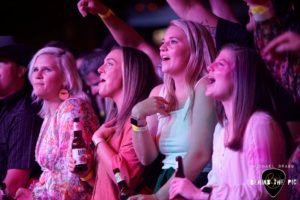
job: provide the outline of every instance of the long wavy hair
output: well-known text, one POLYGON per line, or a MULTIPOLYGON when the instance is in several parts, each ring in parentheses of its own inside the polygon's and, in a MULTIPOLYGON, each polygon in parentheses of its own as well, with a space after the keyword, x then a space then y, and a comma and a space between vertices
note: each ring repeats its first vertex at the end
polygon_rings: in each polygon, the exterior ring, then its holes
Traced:
MULTIPOLYGON (((86 95, 82 90, 82 83, 77 70, 76 66, 76 62, 74 56, 68 51, 60 48, 54 47, 45 47, 41 49, 34 55, 29 64, 29 71, 28 75, 30 82, 33 71, 33 68, 36 61, 39 56, 44 55, 51 55, 55 58, 61 73, 65 81, 64 89, 68 90, 70 97, 74 97, 89 101, 88 97, 86 95)), ((48 104, 47 101, 45 101, 36 96, 33 91, 32 96, 35 102, 40 102, 42 103, 42 107, 39 114, 43 118, 50 114, 50 109, 48 104)), ((57 83, 52 83, 55 84, 57 83)))
POLYGON ((106 120, 107 121, 116 116, 116 121, 117 133, 123 128, 124 124, 128 118, 131 114, 131 111, 134 105, 148 97, 153 87, 159 83, 159 79, 156 74, 152 63, 149 57, 143 52, 139 50, 133 48, 127 47, 116 47, 113 49, 120 49, 123 53, 123 73, 122 77, 123 87, 123 92, 124 96, 122 105, 120 110, 115 110, 115 112, 110 112, 106 120))
MULTIPOLYGON (((185 80, 187 84, 189 96, 191 97, 191 105, 189 110, 193 107, 195 95, 194 87, 197 82, 201 77, 207 73, 206 68, 214 59, 216 55, 216 50, 215 45, 211 36, 207 29, 203 26, 195 22, 190 21, 181 19, 177 19, 170 22, 170 26, 175 26, 183 30, 184 33, 187 38, 190 51, 190 55, 189 60, 186 66, 186 75, 185 80)), ((169 75, 165 74, 164 77, 164 83, 166 91, 166 98, 169 103, 169 110, 176 110, 178 107, 178 103, 177 99, 175 95, 175 83, 173 79, 169 75)))

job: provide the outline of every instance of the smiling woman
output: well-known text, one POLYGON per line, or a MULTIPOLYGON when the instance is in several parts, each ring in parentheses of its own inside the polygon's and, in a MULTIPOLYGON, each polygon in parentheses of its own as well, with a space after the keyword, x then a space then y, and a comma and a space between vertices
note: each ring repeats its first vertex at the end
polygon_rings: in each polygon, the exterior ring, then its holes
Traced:
MULTIPOLYGON (((90 184, 95 186, 93 199, 106 200, 115 200, 120 199, 121 192, 117 188, 117 183, 113 171, 118 167, 127 184, 134 191, 137 187, 141 188, 143 167, 137 157, 132 144, 132 129, 129 119, 132 107, 138 102, 146 98, 149 94, 151 90, 158 82, 152 63, 148 56, 144 53, 135 49, 127 47, 116 47, 107 55, 102 66, 97 70, 100 74, 99 92, 100 96, 112 99, 117 108, 116 111, 109 114, 106 121, 94 134, 92 140, 95 147, 94 156, 97 161, 97 166, 95 166, 97 173, 96 178, 92 177, 88 180, 90 184)), ((74 162, 70 162, 70 171, 74 171, 74 162)), ((90 164, 90 170, 93 170, 90 164)))
MULTIPOLYGON (((210 80, 205 94, 217 100, 217 107, 218 123, 215 128, 213 143, 212 169, 209 173, 209 179, 207 185, 201 189, 197 188, 187 179, 176 178, 172 181, 169 193, 171 199, 179 194, 188 199, 269 199, 263 184, 257 184, 262 180, 262 176, 265 170, 270 166, 278 168, 287 162, 287 151, 289 146, 286 139, 287 133, 283 134, 286 127, 278 118, 272 103, 272 90, 275 84, 264 63, 258 54, 253 50, 234 45, 228 45, 223 47, 216 59, 208 68, 208 77, 210 80), (253 184, 253 180, 258 181, 253 184)), ((287 199, 287 183, 278 195, 277 199, 287 199)))
POLYGON ((162 70, 164 73, 164 83, 154 88, 147 99, 135 105, 132 110, 132 118, 137 122, 132 125, 142 126, 134 130, 133 139, 134 148, 140 161, 145 165, 152 163, 160 153, 165 156, 162 167, 163 171, 159 177, 155 189, 155 194, 145 197, 138 195, 131 199, 141 199, 145 198, 154 199, 169 199, 168 194, 169 181, 173 173, 176 169, 176 156, 182 156, 185 168, 185 174, 191 180, 195 180, 198 175, 201 174, 200 182, 205 183, 207 173, 210 169, 209 161, 211 154, 213 128, 215 124, 214 108, 212 100, 204 96, 204 84, 201 78, 206 74, 206 66, 210 64, 215 55, 215 49, 213 41, 209 33, 205 27, 201 25, 191 21, 179 19, 171 21, 164 35, 160 48, 160 54, 162 61, 162 70), (200 154, 201 159, 197 158, 200 154))

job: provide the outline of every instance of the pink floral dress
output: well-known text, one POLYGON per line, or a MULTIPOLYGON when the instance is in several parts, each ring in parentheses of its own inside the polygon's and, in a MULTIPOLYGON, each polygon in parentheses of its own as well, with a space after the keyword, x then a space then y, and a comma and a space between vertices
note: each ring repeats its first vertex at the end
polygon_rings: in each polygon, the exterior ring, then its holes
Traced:
POLYGON ((80 117, 80 121, 82 125, 83 132, 83 136, 87 144, 89 144, 93 133, 96 129, 98 124, 97 119, 91 106, 83 100, 71 98, 62 103, 57 110, 54 116, 46 117, 43 123, 38 140, 35 153, 36 159, 43 171, 38 182, 34 185, 33 190, 36 199, 67 200, 73 200, 89 199, 89 194, 86 188, 86 183, 81 181, 79 177, 72 173, 68 169, 68 158, 71 152, 71 144, 73 137, 72 131, 73 127, 73 117, 80 117))

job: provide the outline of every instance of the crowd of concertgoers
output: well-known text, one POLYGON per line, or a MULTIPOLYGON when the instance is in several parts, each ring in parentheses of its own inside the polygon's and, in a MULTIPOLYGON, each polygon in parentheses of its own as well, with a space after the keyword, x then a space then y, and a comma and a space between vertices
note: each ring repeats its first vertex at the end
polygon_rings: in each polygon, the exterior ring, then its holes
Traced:
POLYGON ((13 37, 0 36, 0 181, 6 185, 9 196, 19 200, 64 200, 87 199, 115 200, 126 193, 117 185, 123 178, 131 192, 127 198, 133 200, 161 200, 177 198, 179 194, 184 199, 270 199, 274 197, 266 188, 262 175, 269 169, 279 169, 287 178, 276 186, 282 186, 275 199, 300 199, 300 28, 299 3, 294 0, 244 0, 249 8, 249 23, 244 27, 238 22, 227 1, 210 0, 210 10, 199 0, 166 0, 180 18, 171 21, 165 31, 159 48, 147 43, 140 34, 115 14, 99 0, 80 0, 77 5, 82 16, 98 15, 116 42, 109 47, 99 48, 83 53, 76 58, 62 42, 49 42, 35 52, 27 46, 15 41, 13 37), (74 169, 77 162, 72 153, 73 129, 73 119, 78 117, 86 150, 83 159, 87 166, 86 170, 79 172, 74 169), (175 177, 177 155, 182 157, 185 177, 175 177), (119 169, 121 176, 115 177, 114 170, 119 169))

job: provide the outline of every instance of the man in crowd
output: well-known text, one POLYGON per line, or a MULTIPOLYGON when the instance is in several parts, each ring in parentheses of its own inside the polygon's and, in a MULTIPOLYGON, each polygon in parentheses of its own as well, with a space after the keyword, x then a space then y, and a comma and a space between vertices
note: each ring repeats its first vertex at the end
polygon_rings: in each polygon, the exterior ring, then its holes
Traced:
POLYGON ((35 146, 38 136, 42 120, 37 116, 37 106, 33 105, 31 99, 31 88, 27 80, 27 65, 31 57, 31 53, 27 47, 17 43, 10 37, 4 36, 0 36, 0 181, 6 183, 9 193, 13 196, 19 187, 25 187, 34 169, 34 154, 35 146))

